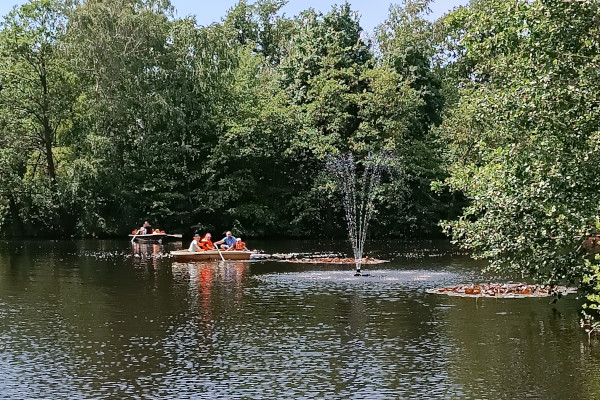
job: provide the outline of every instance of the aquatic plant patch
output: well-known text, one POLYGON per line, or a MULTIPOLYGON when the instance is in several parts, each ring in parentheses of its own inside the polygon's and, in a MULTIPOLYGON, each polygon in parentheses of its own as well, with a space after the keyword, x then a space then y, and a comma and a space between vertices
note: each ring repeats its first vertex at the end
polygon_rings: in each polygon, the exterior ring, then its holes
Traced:
MULTIPOLYGON (((280 260, 284 262, 301 263, 315 263, 322 264, 320 263, 331 264, 356 264, 356 260, 353 258, 327 257, 325 258, 304 258, 294 259, 280 260)), ((372 264, 378 264, 388 262, 387 260, 383 260, 371 258, 361 258, 361 265, 372 264)))
POLYGON ((483 284, 471 284, 432 289, 427 290, 428 293, 439 294, 444 294, 452 296, 471 297, 523 298, 530 297, 544 297, 555 296, 558 298, 570 293, 576 293, 577 289, 565 286, 549 285, 531 285, 523 283, 485 283, 483 284))

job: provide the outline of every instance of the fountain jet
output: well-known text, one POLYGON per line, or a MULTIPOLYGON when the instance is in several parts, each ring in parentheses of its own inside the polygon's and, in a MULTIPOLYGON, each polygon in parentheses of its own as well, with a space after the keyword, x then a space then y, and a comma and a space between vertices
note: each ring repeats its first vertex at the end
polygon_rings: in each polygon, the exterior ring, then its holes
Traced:
POLYGON ((355 276, 360 276, 365 242, 369 222, 375 210, 374 203, 377 191, 381 183, 382 172, 385 168, 385 161, 390 156, 381 153, 374 155, 369 153, 362 163, 364 168, 361 177, 357 179, 357 165, 352 154, 340 156, 330 156, 327 163, 327 168, 342 191, 343 195, 343 203, 348 231, 348 236, 353 252, 356 265, 355 276))

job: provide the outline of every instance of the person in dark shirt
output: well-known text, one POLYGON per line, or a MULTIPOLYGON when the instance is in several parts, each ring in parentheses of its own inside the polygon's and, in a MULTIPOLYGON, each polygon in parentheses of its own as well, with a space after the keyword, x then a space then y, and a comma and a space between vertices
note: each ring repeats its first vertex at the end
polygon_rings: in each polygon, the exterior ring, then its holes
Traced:
POLYGON ((139 229, 137 234, 152 234, 152 228, 148 221, 145 221, 142 227, 139 229))

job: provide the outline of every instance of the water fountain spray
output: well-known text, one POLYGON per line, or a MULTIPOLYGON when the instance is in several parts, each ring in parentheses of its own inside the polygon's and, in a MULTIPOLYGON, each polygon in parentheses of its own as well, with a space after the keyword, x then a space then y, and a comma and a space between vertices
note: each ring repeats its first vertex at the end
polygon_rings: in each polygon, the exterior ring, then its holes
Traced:
POLYGON ((385 166, 383 161, 389 156, 382 154, 373 155, 369 153, 363 162, 364 170, 361 177, 357 181, 356 167, 357 163, 351 154, 336 157, 330 156, 327 163, 327 167, 343 192, 343 202, 348 230, 348 237, 352 247, 356 265, 356 271, 355 276, 361 276, 361 266, 363 262, 363 254, 369 222, 375 209, 374 205, 377 189, 381 183, 381 177, 385 166))

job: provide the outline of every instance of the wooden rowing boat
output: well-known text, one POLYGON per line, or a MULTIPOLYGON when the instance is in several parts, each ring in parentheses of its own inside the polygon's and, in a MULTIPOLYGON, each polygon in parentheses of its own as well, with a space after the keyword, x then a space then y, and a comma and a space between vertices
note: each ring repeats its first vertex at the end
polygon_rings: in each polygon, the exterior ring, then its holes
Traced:
POLYGON ((177 234, 155 233, 150 234, 129 234, 129 237, 132 238, 132 241, 159 242, 166 240, 178 240, 182 239, 182 234, 177 234))
POLYGON ((191 252, 187 250, 176 250, 169 253, 174 257, 175 261, 181 262, 192 261, 222 261, 221 254, 225 260, 249 260, 252 252, 244 251, 221 251, 219 256, 219 251, 215 250, 209 250, 198 252, 191 252))

